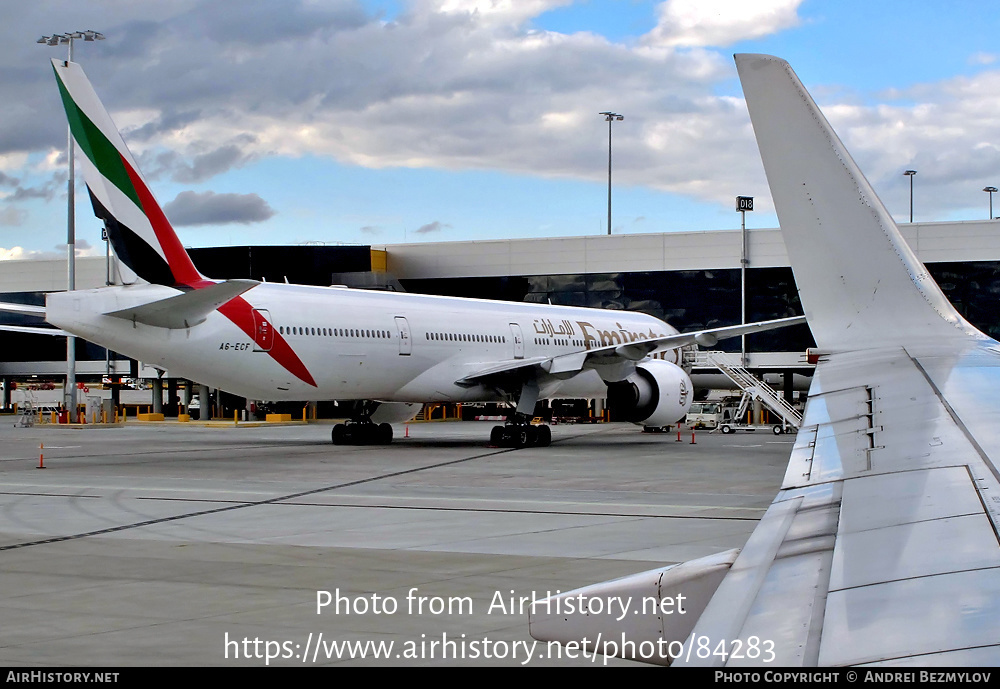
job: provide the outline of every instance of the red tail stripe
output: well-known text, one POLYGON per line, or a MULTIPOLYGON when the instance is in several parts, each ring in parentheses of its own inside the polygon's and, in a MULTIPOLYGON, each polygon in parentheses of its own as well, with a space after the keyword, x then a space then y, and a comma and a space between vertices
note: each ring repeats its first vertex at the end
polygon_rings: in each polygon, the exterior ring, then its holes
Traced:
MULTIPOLYGON (((273 340, 268 354, 287 370, 301 380, 314 387, 318 387, 310 373, 291 347, 272 325, 272 335, 273 340)), ((254 323, 253 308, 243 297, 236 297, 220 307, 218 311, 228 318, 259 345, 263 348, 264 344, 260 338, 254 323)))
MULTIPOLYGON (((290 345, 271 323, 271 347, 268 353, 279 364, 302 381, 314 387, 319 387, 304 364, 294 351, 290 345)), ((230 320, 254 341, 259 346, 265 349, 265 344, 260 337, 255 324, 253 313, 254 307, 242 297, 238 296, 216 309, 230 320)), ((199 279, 188 286, 199 289, 215 284, 207 279, 199 279)))
POLYGON ((177 284, 191 286, 202 278, 155 199, 136 171, 123 156, 122 163, 142 204, 142 208, 150 223, 177 284))
MULTIPOLYGON (((166 217, 150 192, 137 173, 123 156, 122 162, 130 178, 161 247, 177 284, 198 289, 214 283, 204 279, 197 270, 166 217)), ((295 376, 313 387, 318 387, 307 368, 291 347, 278 332, 274 330, 272 343, 269 353, 274 360, 295 376)), ((243 297, 236 297, 217 309, 263 348, 264 343, 260 341, 253 317, 253 308, 243 297)))

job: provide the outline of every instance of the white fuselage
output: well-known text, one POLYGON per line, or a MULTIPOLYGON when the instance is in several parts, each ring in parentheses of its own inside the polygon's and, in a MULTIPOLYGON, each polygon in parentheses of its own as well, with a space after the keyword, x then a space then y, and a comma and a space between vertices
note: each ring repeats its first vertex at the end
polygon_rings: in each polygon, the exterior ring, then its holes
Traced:
MULTIPOLYGON (((171 329, 150 326, 103 314, 175 296, 179 290, 157 285, 141 285, 49 294, 46 307, 48 322, 69 332, 182 377, 253 399, 276 400, 366 399, 403 402, 452 401, 489 401, 503 398, 495 385, 458 383, 463 378, 504 362, 555 356, 676 333, 675 329, 652 316, 631 312, 321 287, 264 283, 240 296, 273 327, 273 342, 256 340, 223 313, 212 311, 206 320, 192 327, 171 329)), ((606 390, 603 379, 594 370, 585 370, 573 376, 544 376, 539 382, 542 396, 604 397, 606 390)), ((665 358, 676 362, 677 351, 669 351, 665 358)))

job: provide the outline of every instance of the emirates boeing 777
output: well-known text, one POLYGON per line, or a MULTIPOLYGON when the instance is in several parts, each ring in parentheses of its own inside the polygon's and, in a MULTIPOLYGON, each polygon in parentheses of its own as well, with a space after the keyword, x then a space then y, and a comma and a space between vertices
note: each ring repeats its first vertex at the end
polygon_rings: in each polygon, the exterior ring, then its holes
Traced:
POLYGON ((136 284, 48 294, 44 314, 49 323, 65 331, 189 379, 253 399, 280 400, 361 400, 354 418, 333 428, 333 442, 390 442, 393 433, 389 422, 407 420, 422 402, 507 401, 514 407, 505 425, 494 427, 490 442, 512 446, 547 445, 551 437, 548 427, 529 424, 537 400, 551 396, 608 397, 619 415, 646 425, 667 426, 685 416, 693 393, 689 375, 679 366, 682 347, 803 322, 795 318, 681 334, 663 321, 641 313, 235 280, 218 281, 206 278, 195 267, 147 185, 125 143, 79 65, 54 59, 53 66, 72 133, 77 143, 94 212, 104 222, 116 256, 142 279, 136 284))

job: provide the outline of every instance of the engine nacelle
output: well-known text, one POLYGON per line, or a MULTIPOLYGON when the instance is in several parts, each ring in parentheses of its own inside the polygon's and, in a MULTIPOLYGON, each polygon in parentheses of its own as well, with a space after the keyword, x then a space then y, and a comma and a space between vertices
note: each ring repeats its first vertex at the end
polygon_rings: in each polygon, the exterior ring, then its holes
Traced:
POLYGON ((693 386, 687 373, 677 365, 663 360, 651 359, 638 363, 634 372, 622 381, 608 384, 608 403, 617 418, 650 426, 666 426, 677 422, 685 416, 692 400, 693 386))

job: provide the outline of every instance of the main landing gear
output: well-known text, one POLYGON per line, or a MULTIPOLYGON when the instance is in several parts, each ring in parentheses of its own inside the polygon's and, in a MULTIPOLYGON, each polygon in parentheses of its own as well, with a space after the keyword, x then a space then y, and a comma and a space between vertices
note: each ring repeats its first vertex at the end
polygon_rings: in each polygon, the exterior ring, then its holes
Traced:
POLYGON ((372 417, 380 406, 379 402, 365 400, 352 403, 347 407, 350 411, 350 418, 344 423, 337 423, 332 430, 331 437, 334 445, 387 445, 391 443, 393 438, 393 429, 389 423, 376 423, 372 421, 372 417))
POLYGON ((332 441, 334 445, 387 445, 391 443, 393 435, 393 430, 391 425, 387 423, 376 424, 370 421, 350 421, 346 423, 337 423, 332 430, 332 441))
POLYGON ((530 424, 531 416, 536 404, 539 394, 538 384, 535 380, 529 379, 522 384, 516 407, 509 417, 504 426, 496 426, 491 430, 490 445, 498 447, 509 447, 518 448, 534 446, 541 447, 548 447, 551 442, 551 429, 545 425, 534 426, 530 424))
POLYGON ((490 445, 498 447, 507 447, 518 448, 534 446, 541 447, 548 447, 551 442, 551 430, 549 426, 545 425, 534 426, 526 422, 509 422, 505 425, 493 427, 490 438, 490 445))

